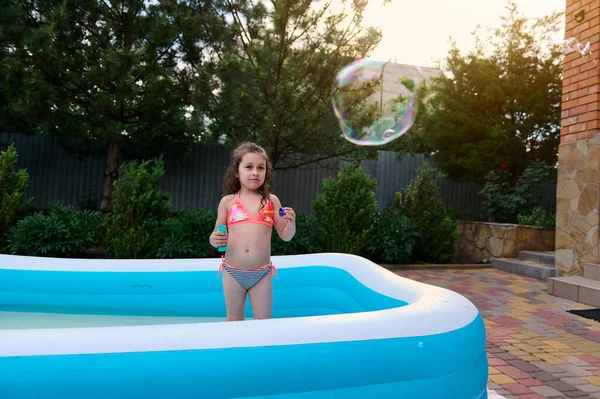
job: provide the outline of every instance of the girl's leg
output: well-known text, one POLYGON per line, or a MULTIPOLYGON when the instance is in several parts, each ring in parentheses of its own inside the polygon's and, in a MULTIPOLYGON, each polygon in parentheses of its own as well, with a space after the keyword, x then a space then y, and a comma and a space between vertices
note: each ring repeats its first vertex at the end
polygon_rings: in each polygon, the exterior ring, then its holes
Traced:
POLYGON ((272 317, 272 279, 271 275, 267 275, 256 285, 248 290, 254 319, 268 319, 272 317))
POLYGON ((244 310, 247 292, 229 273, 225 272, 223 274, 223 288, 227 312, 227 321, 235 321, 244 320, 244 310))

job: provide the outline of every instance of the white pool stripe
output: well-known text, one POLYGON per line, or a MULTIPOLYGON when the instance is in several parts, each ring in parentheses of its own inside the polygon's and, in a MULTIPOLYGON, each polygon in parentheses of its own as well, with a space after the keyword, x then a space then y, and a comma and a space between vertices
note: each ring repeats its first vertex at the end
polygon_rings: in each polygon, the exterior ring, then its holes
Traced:
MULTIPOLYGON (((233 322, 140 326, 21 330, 0 330, 0 356, 21 356, 88 353, 108 353, 266 346, 424 336, 452 331, 470 324, 478 315, 477 309, 465 298, 454 292, 402 278, 362 258, 340 254, 316 254, 272 258, 278 268, 298 267, 308 265, 323 265, 345 269, 366 286, 385 295, 409 302, 409 306, 379 311, 338 315, 233 322)), ((0 268, 27 270, 162 271, 215 270, 215 259, 126 261, 68 260, 61 259, 14 257, 0 255, 0 268), (121 266, 115 267, 117 261, 121 266)))

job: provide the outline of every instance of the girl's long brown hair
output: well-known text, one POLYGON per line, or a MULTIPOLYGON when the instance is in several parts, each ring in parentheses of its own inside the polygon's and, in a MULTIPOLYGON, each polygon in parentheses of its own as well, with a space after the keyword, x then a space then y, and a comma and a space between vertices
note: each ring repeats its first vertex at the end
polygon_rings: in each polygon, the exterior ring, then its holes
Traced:
POLYGON ((258 189, 258 190, 262 197, 260 210, 266 205, 266 200, 269 199, 270 193, 270 179, 271 181, 273 171, 271 162, 267 153, 263 147, 251 142, 243 142, 233 151, 232 158, 230 163, 225 173, 223 186, 224 186, 224 195, 234 194, 240 191, 241 185, 239 179, 236 175, 243 156, 248 153, 256 153, 261 155, 265 158, 266 168, 265 181, 258 189))

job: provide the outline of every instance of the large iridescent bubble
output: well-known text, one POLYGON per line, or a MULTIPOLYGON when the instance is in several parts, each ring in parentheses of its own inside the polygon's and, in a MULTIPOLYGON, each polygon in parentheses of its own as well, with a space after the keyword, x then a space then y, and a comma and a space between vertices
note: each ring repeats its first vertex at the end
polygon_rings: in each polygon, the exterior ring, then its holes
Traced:
POLYGON ((416 84, 421 78, 420 68, 402 66, 406 75, 395 74, 394 69, 397 65, 382 62, 363 59, 352 63, 341 70, 336 76, 335 89, 332 101, 334 110, 344 137, 353 144, 368 146, 383 145, 399 138, 411 128, 415 120, 417 103, 416 84))

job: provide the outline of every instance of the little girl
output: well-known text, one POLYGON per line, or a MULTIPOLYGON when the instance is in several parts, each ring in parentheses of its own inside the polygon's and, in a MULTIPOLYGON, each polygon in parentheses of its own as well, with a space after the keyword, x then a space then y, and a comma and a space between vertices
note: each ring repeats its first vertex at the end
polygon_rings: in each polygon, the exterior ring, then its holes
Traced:
POLYGON ((272 278, 264 278, 276 271, 270 260, 272 227, 275 227, 280 237, 285 241, 292 240, 296 230, 294 210, 290 207, 282 208, 279 198, 269 192, 268 185, 272 176, 272 167, 266 151, 257 144, 246 142, 240 145, 234 150, 231 162, 224 176, 225 195, 219 203, 216 224, 209 240, 213 247, 228 246, 219 269, 223 271, 223 285, 228 321, 244 320, 244 310, 247 293, 250 298, 254 319, 272 318, 272 278), (227 225, 227 233, 217 231, 217 225, 227 225))

